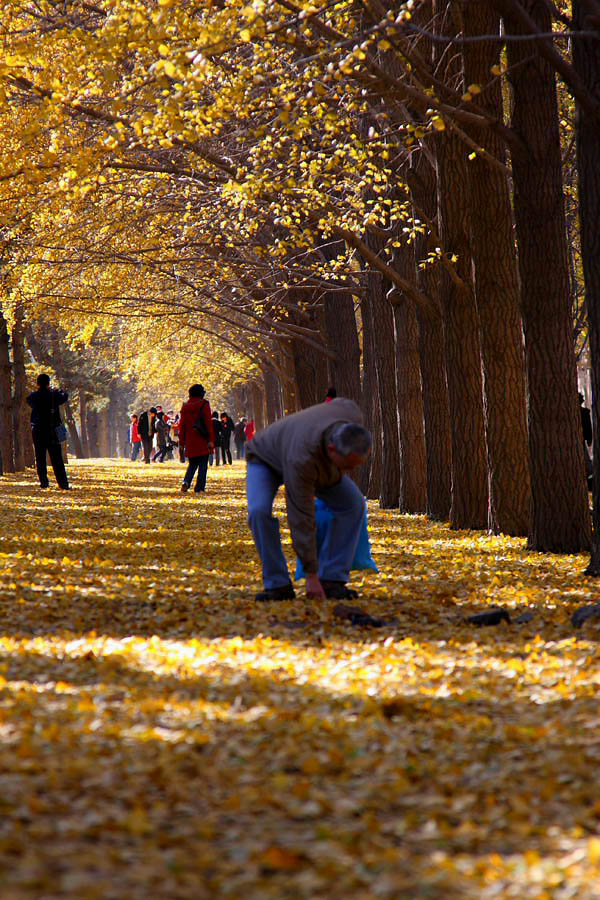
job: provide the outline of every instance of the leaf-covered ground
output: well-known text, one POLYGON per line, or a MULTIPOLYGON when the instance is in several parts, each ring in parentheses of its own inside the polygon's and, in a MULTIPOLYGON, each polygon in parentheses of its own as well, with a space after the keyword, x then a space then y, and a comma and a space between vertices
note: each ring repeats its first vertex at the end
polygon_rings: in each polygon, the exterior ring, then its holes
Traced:
POLYGON ((600 585, 582 576, 585 558, 527 554, 522 540, 451 531, 424 519, 371 508, 370 533, 381 574, 356 577, 362 609, 387 620, 379 630, 356 627, 333 617, 333 603, 292 602, 258 607, 251 598, 260 584, 257 560, 245 521, 243 465, 210 470, 206 496, 178 493, 183 468, 176 462, 148 467, 121 460, 70 463, 72 492, 40 491, 33 474, 3 477, 0 595, 0 868, 3 900, 238 898, 245 900, 400 900, 480 898, 600 898, 600 623, 596 619, 575 630, 569 616, 580 605, 598 598, 600 585), (497 603, 510 610, 512 623, 479 629, 464 619, 497 603), (526 609, 535 615, 523 625, 513 620, 526 609))

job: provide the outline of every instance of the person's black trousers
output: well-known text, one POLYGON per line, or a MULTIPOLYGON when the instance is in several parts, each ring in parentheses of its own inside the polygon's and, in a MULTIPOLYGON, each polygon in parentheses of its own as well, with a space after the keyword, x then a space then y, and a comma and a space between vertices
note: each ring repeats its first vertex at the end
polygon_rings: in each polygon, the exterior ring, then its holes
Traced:
POLYGON ((143 447, 144 459, 144 463, 150 463, 150 459, 152 448, 152 438, 149 436, 141 436, 141 439, 143 447))
POLYGON ((203 456, 194 457, 188 458, 188 467, 184 477, 184 484, 191 486, 196 469, 198 473, 194 492, 204 492, 206 485, 208 462, 208 454, 203 456))
POLYGON ((35 452, 36 463, 36 467, 41 487, 49 487, 46 457, 48 451, 56 480, 58 484, 61 488, 69 488, 68 480, 63 457, 61 444, 56 440, 54 434, 50 434, 33 429, 32 434, 35 452))

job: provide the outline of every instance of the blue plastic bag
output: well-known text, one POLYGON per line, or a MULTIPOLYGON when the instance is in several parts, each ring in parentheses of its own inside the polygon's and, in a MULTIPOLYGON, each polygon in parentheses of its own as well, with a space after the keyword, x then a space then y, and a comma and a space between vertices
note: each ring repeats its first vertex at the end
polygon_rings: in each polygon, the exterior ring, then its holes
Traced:
MULTIPOLYGON (((351 569, 356 570, 362 570, 369 569, 375 572, 379 571, 375 562, 372 557, 368 532, 368 526, 367 507, 365 502, 365 510, 360 534, 351 569)), ((317 553, 319 552, 326 535, 333 514, 322 500, 315 498, 315 512, 317 553)), ((305 577, 305 572, 301 562, 297 559, 295 581, 305 577)))

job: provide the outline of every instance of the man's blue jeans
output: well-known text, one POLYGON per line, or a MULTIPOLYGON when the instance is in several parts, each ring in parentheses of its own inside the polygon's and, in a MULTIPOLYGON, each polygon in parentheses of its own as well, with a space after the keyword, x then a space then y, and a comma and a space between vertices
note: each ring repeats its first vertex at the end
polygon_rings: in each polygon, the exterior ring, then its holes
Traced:
MULTIPOLYGON (((327 537, 319 552, 319 578, 323 580, 347 582, 361 530, 365 507, 365 500, 357 485, 344 475, 339 483, 316 494, 327 506, 333 515, 327 537)), ((275 496, 282 483, 280 476, 268 466, 258 461, 251 461, 247 466, 248 521, 262 562, 263 579, 266 590, 289 584, 290 580, 287 564, 282 550, 278 519, 273 516, 272 509, 275 496)))

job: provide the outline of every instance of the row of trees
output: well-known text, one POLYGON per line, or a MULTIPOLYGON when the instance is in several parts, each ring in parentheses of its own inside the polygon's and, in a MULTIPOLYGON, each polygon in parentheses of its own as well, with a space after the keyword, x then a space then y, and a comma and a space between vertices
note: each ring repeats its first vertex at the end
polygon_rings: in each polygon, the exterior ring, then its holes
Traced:
POLYGON ((595 317, 599 258, 597 250, 599 13, 597 0, 580 0, 568 8, 541 0, 440 0, 307 2, 197 3, 190 0, 112 0, 33 3, 7 0, 2 29, 3 146, 0 152, 0 205, 3 215, 3 279, 8 304, 72 330, 89 326, 124 335, 121 345, 143 349, 148 337, 139 322, 149 322, 160 341, 175 335, 179 352, 194 346, 224 391, 246 383, 246 403, 259 423, 322 399, 329 383, 361 403, 376 439, 370 471, 363 474, 363 488, 385 506, 450 520, 451 526, 528 536, 531 549, 571 552, 590 548, 591 536, 577 398, 575 323, 585 323, 580 286, 584 281, 593 368, 599 360, 595 317), (572 206, 579 198, 581 230, 575 228, 572 206))

